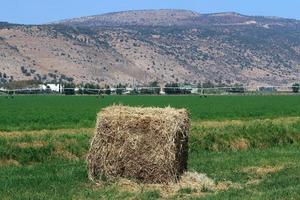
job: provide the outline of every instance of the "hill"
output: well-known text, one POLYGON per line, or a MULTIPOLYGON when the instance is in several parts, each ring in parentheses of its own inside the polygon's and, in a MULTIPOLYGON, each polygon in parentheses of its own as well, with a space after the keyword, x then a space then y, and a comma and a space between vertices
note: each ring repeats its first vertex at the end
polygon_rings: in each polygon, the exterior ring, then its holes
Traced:
POLYGON ((90 82, 102 84, 132 83, 145 84, 155 80, 161 83, 172 82, 187 82, 196 83, 208 81, 230 84, 239 83, 255 86, 265 84, 289 84, 300 80, 300 22, 296 20, 271 17, 247 16, 236 13, 226 13, 204 14, 182 10, 143 10, 112 13, 66 20, 45 25, 28 26, 0 23, 0 82, 15 80, 34 79, 44 81, 73 81, 77 83, 82 83, 90 82))

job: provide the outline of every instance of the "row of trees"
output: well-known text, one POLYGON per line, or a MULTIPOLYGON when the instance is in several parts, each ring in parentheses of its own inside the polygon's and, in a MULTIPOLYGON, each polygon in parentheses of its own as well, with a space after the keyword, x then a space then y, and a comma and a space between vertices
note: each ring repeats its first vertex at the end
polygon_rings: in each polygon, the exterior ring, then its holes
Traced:
MULTIPOLYGON (((108 85, 104 85, 106 86, 102 88, 98 85, 87 83, 89 84, 82 85, 80 86, 78 91, 77 92, 78 94, 91 95, 104 94, 109 95, 111 94, 111 90, 109 86, 108 85)), ((64 86, 63 93, 67 95, 74 95, 76 94, 75 87, 76 89, 76 85, 73 83, 65 83, 64 86)))
POLYGON ((164 90, 165 93, 168 94, 191 94, 192 90, 191 88, 181 87, 180 86, 178 83, 169 83, 171 84, 166 84, 164 90))
MULTIPOLYGON (((81 85, 77 88, 79 88, 77 92, 75 91, 76 85, 73 83, 66 83, 65 85, 64 83, 64 88, 63 93, 67 95, 84 94, 88 95, 99 94, 104 94, 109 95, 112 93, 112 89, 107 85, 103 88, 102 89, 99 85, 89 84, 81 85)), ((155 81, 156 82, 152 82, 146 86, 135 88, 129 92, 126 90, 127 86, 122 84, 119 84, 114 87, 115 88, 115 92, 117 95, 121 95, 127 92, 132 95, 140 94, 143 95, 157 95, 161 93, 161 89, 159 83, 155 81)), ((166 84, 164 88, 164 92, 167 94, 191 94, 191 89, 187 89, 182 87, 177 83, 169 83, 171 84, 166 84)))
MULTIPOLYGON (((115 94, 120 95, 124 94, 124 93, 132 95, 142 94, 140 95, 157 95, 161 93, 161 88, 158 82, 156 81, 155 81, 145 86, 134 88, 132 89, 134 90, 126 91, 127 85, 119 84, 114 87, 115 89, 115 94)), ((79 86, 78 94, 84 94, 88 95, 97 94, 105 94, 109 95, 113 92, 109 86, 104 86, 106 87, 102 88, 98 85, 90 84, 87 84, 79 86)), ((167 94, 172 95, 176 95, 191 94, 192 92, 192 87, 188 85, 183 85, 183 86, 177 83, 168 83, 162 88, 164 93, 167 94)), ((236 85, 232 87, 225 90, 224 91, 232 93, 244 93, 245 91, 244 87, 241 85, 236 85)), ((75 93, 75 84, 69 83, 64 85, 64 93, 70 95, 74 95, 75 93)), ((211 83, 209 81, 207 84, 199 85, 198 86, 198 87, 203 89, 208 88, 212 88, 216 87, 211 83)), ((204 91, 198 90, 199 94, 200 93, 204 91)))
MULTIPOLYGON (((154 81, 145 86, 134 87, 128 90, 126 89, 128 86, 123 84, 119 84, 113 87, 114 90, 107 85, 100 87, 99 85, 90 83, 78 85, 76 85, 73 83, 67 83, 63 84, 63 93, 69 95, 81 94, 86 95, 95 95, 104 94, 109 95, 113 92, 118 95, 125 94, 123 93, 134 95, 138 94, 145 95, 157 95, 163 92, 170 95, 191 94, 193 89, 189 84, 183 85, 176 83, 170 83, 166 84, 161 90, 160 84, 156 81, 154 81), (76 91, 75 88, 79 88, 76 91)), ((20 88, 35 88, 39 86, 39 82, 35 81, 15 81, 8 84, 2 85, 7 89, 11 89, 11 90, 20 88)), ((220 87, 224 87, 223 92, 234 93, 242 93, 246 92, 243 85, 236 84, 232 86, 223 85, 220 87)), ((210 82, 200 84, 196 87, 200 88, 198 92, 200 93, 204 92, 205 93, 209 91, 213 91, 212 89, 216 87, 216 90, 219 90, 219 85, 217 86, 210 82)), ((300 83, 296 83, 292 85, 292 91, 295 93, 299 93, 300 89, 300 83)), ((51 92, 50 89, 49 87, 49 92, 51 92)))

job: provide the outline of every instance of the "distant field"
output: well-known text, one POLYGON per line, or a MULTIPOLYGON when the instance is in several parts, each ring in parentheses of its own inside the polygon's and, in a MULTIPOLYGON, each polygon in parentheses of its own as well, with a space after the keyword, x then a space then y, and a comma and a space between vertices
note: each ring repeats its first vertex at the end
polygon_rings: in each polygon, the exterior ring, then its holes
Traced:
POLYGON ((13 99, 8 99, 0 96, 0 130, 10 131, 11 130, 31 130, 50 129, 90 127, 94 127, 96 113, 102 108, 115 103, 116 104, 150 106, 156 106, 163 107, 168 105, 180 108, 187 108, 191 114, 192 120, 213 120, 236 119, 259 118, 272 118, 290 116, 300 116, 300 96, 210 96, 206 98, 195 96, 108 96, 103 99, 92 96, 88 97, 84 96, 17 96, 13 99))
POLYGON ((112 96, 101 99, 94 97, 36 96, 18 96, 13 99, 0 98, 0 199, 56 199, 73 199, 77 200, 86 199, 137 199, 218 199, 222 200, 241 199, 300 199, 300 96, 214 96, 206 98, 191 96, 112 96), (206 174, 216 182, 225 185, 221 190, 204 189, 200 191, 195 191, 189 188, 183 188, 175 194, 166 198, 163 193, 157 190, 148 190, 143 188, 139 191, 125 190, 114 183, 96 186, 88 180, 85 160, 93 130, 96 114, 101 108, 114 103, 120 103, 132 105, 185 107, 190 110, 192 117, 192 124, 190 136, 188 170, 206 174))

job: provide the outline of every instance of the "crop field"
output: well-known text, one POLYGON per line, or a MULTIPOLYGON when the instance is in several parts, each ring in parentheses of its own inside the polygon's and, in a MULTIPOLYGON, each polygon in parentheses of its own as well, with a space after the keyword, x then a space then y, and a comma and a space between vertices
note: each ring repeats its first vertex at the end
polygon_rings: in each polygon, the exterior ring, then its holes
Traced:
POLYGON ((129 199, 255 199, 300 199, 300 96, 210 96, 206 98, 197 96, 108 96, 104 98, 92 96, 17 96, 12 99, 0 96, 0 199, 129 199), (188 170, 205 174, 221 186, 217 189, 202 188, 199 192, 187 187, 181 189, 175 193, 167 194, 156 188, 121 186, 118 182, 95 185, 87 179, 87 169, 85 159, 94 130, 96 114, 100 109, 113 104, 149 106, 187 108, 191 114, 192 124, 190 135, 188 170))

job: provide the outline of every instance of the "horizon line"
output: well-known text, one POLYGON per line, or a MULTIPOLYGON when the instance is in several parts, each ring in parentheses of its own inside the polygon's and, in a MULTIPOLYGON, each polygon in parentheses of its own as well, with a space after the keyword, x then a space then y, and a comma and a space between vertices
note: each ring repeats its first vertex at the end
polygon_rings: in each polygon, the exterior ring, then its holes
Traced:
POLYGON ((13 25, 33 25, 31 26, 38 25, 48 25, 57 23, 62 22, 67 20, 78 19, 86 17, 92 17, 104 15, 121 13, 130 12, 149 11, 184 11, 196 13, 200 15, 209 15, 218 14, 231 13, 241 15, 239 16, 256 17, 275 18, 280 19, 295 20, 300 21, 300 19, 296 18, 284 17, 276 16, 258 15, 252 14, 254 15, 245 14, 238 12, 234 11, 230 11, 214 12, 202 13, 198 11, 186 9, 178 9, 166 8, 162 8, 160 9, 133 9, 116 11, 106 12, 101 13, 97 14, 85 15, 81 16, 77 16, 65 18, 60 19, 43 23, 22 23, 6 21, 2 21, 0 18, 0 23, 7 23, 13 25))

